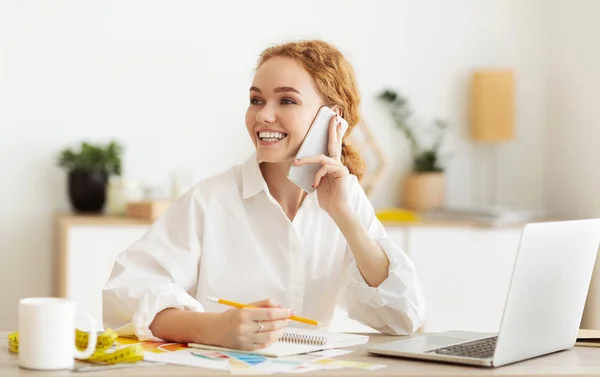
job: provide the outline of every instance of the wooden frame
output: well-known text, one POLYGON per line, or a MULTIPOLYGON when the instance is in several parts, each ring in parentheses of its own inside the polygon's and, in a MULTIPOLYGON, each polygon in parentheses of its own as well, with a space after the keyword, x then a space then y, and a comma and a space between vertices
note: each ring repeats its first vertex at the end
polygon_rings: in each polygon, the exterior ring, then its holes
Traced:
POLYGON ((361 121, 352 131, 352 133, 349 137, 350 142, 359 150, 365 159, 367 166, 365 173, 361 181, 361 185, 368 197, 372 197, 379 188, 383 182, 383 179, 388 172, 389 168, 389 162, 371 129, 365 121, 361 121), (372 154, 372 157, 375 161, 373 167, 369 162, 369 154, 372 154), (356 133, 362 134, 359 138, 356 133))

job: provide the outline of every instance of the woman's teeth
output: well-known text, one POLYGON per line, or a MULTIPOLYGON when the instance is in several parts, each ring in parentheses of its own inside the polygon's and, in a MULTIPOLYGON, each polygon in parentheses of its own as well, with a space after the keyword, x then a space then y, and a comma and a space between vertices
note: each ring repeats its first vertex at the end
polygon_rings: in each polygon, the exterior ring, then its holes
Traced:
POLYGON ((258 135, 261 140, 268 141, 275 141, 280 140, 287 136, 286 134, 279 132, 259 132, 258 135))

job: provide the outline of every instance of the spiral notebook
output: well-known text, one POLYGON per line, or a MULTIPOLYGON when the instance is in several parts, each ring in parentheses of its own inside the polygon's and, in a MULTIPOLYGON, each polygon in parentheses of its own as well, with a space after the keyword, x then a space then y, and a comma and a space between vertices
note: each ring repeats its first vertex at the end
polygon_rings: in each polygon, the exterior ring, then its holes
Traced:
MULTIPOLYGON (((352 334, 327 332, 301 328, 288 328, 279 341, 265 348, 253 351, 248 353, 258 354, 271 357, 283 357, 329 349, 353 346, 368 343, 369 336, 352 334)), ((189 347, 205 349, 231 351, 231 349, 215 346, 193 343, 188 343, 189 347)), ((240 352, 238 349, 234 351, 240 352)))

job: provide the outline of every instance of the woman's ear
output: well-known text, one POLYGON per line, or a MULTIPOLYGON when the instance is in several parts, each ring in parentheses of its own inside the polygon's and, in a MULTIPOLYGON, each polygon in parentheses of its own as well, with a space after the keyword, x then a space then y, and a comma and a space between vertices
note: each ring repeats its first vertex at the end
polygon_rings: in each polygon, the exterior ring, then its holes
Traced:
POLYGON ((342 108, 338 105, 334 105, 329 108, 335 112, 335 113, 341 117, 343 117, 343 113, 342 108))

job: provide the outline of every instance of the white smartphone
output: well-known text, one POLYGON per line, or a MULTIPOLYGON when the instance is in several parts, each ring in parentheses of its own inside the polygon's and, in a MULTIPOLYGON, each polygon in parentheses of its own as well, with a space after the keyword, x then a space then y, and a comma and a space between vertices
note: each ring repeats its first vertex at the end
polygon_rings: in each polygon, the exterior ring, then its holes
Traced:
MULTIPOLYGON (((332 117, 336 115, 334 111, 324 105, 319 110, 310 127, 303 141, 295 158, 298 159, 321 155, 329 155, 328 145, 329 143, 329 125, 332 117)), ((316 174, 322 165, 318 163, 310 164, 299 166, 292 165, 288 172, 288 179, 308 193, 315 191, 315 189, 312 185, 316 174)), ((340 117, 341 126, 341 132, 343 136, 348 128, 347 121, 340 117)))

